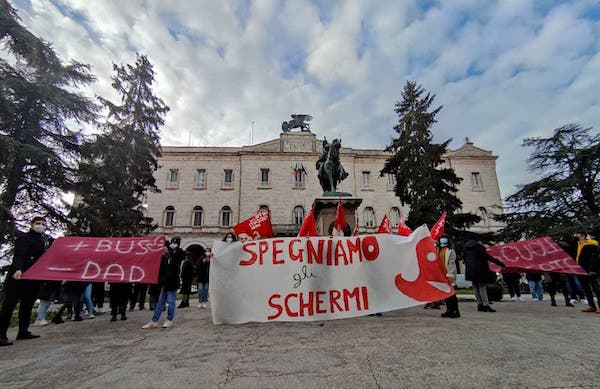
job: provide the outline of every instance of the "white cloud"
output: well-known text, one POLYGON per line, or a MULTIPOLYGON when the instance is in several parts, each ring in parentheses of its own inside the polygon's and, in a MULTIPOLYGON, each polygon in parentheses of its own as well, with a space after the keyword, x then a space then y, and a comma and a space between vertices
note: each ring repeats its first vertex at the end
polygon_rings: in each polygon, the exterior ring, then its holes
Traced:
POLYGON ((407 79, 412 79, 437 96, 435 103, 444 106, 434 131, 436 141, 454 138, 452 146, 459 147, 467 135, 479 146, 499 154, 498 173, 503 195, 512 193, 515 185, 531 178, 524 171, 528 151, 519 146, 525 136, 549 136, 554 128, 573 121, 599 129, 600 104, 596 86, 600 84, 600 26, 594 0, 562 2, 539 2, 531 0, 484 2, 474 0, 378 2, 351 0, 337 2, 273 1, 209 1, 205 2, 144 0, 116 1, 58 0, 53 2, 36 0, 14 3, 27 27, 53 44, 62 57, 90 64, 99 79, 85 93, 115 99, 110 83, 113 63, 132 63, 136 51, 147 55, 156 68, 155 92, 171 107, 162 134, 163 144, 187 145, 190 134, 194 145, 247 145, 251 123, 255 122, 254 143, 278 137, 281 123, 292 113, 311 113, 314 117, 312 128, 319 136, 336 137, 341 134, 347 147, 383 148, 390 141, 397 118, 393 110, 407 79))

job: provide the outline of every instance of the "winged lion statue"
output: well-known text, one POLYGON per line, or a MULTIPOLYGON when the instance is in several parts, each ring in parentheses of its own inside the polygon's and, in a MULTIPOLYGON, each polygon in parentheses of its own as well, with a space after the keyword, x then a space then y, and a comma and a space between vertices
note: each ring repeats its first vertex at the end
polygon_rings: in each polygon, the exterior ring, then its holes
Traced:
POLYGON ((292 120, 288 121, 289 122, 283 121, 281 127, 283 132, 288 132, 292 129, 299 128, 303 131, 310 131, 310 123, 307 123, 313 119, 312 115, 306 114, 291 114, 292 120))

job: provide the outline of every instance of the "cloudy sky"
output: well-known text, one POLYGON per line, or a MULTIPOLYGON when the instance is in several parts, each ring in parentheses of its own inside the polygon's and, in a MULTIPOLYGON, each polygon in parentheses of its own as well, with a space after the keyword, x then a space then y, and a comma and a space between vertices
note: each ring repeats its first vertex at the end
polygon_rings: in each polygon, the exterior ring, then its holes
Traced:
POLYGON ((162 131, 162 145, 196 145, 237 146, 250 144, 250 130, 254 121, 253 143, 277 138, 282 124, 293 113, 308 113, 313 116, 312 129, 319 137, 343 137, 346 147, 380 149, 389 143, 397 117, 393 110, 406 80, 414 80, 436 96, 435 104, 444 106, 433 129, 436 142, 452 138, 451 148, 459 148, 467 136, 478 146, 498 154, 498 173, 503 197, 512 193, 518 183, 526 183, 532 176, 526 172, 527 150, 519 146, 525 136, 550 136, 553 129, 573 121, 600 130, 600 5, 597 0, 565 1, 399 0, 395 1, 323 0, 156 1, 152 0, 12 0, 23 22, 32 32, 53 43, 60 57, 90 64, 98 80, 86 93, 115 98, 110 85, 113 63, 133 63, 136 51, 148 56, 157 74, 155 91, 171 108, 162 131))

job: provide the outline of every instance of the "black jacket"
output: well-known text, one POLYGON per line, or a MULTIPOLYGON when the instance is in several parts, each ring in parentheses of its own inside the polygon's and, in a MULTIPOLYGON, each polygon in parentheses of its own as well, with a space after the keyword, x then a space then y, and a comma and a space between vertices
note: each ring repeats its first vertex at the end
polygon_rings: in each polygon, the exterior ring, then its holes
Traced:
POLYGON ((582 248, 578 258, 579 264, 583 269, 589 273, 598 273, 600 269, 599 246, 591 243, 586 243, 582 248))
POLYGON ((205 257, 201 258, 196 266, 197 282, 205 284, 209 282, 210 262, 204 262, 205 257))
POLYGON ((181 269, 181 293, 185 294, 189 294, 190 292, 192 281, 194 274, 194 265, 188 260, 184 260, 181 269))
POLYGON ((487 283, 490 270, 489 271, 488 261, 492 262, 504 268, 504 264, 495 258, 488 254, 484 246, 475 240, 470 240, 465 243, 464 248, 465 275, 465 279, 477 283, 487 283))
POLYGON ((48 240, 42 235, 31 230, 17 238, 15 242, 15 248, 13 260, 8 275, 10 278, 18 269, 24 273, 27 270, 38 260, 48 247, 48 240))
POLYGON ((185 252, 178 248, 174 250, 169 250, 169 254, 164 254, 161 259, 161 264, 159 274, 159 285, 165 289, 165 291, 175 291, 179 288, 180 282, 180 278, 179 280, 181 263, 185 257, 185 252))

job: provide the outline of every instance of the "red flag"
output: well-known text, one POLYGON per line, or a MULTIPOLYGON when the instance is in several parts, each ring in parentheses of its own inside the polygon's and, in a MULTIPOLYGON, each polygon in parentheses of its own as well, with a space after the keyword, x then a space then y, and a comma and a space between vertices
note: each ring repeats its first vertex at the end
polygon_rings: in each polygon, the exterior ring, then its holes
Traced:
POLYGON ((333 236, 344 236, 344 230, 346 223, 346 221, 344 213, 341 199, 339 199, 335 217, 333 230, 332 233, 333 236))
POLYGON ((432 239, 435 241, 437 241, 440 235, 443 234, 445 225, 446 211, 444 211, 440 218, 438 220, 434 225, 430 231, 432 239))
POLYGON ((233 227, 235 233, 243 240, 250 239, 250 240, 273 237, 273 232, 269 213, 266 211, 262 211, 257 214, 241 222, 233 227))
POLYGON ((314 214, 314 203, 304 220, 302 225, 298 233, 297 237, 302 237, 317 236, 314 214))
POLYGON ((391 224, 388 216, 386 215, 385 215, 381 222, 381 223, 377 232, 379 234, 392 234, 391 224))
POLYGON ((359 223, 358 216, 355 220, 355 226, 353 231, 352 236, 358 236, 359 234, 359 223))
POLYGON ((401 215, 398 226, 398 230, 397 234, 401 236, 409 236, 413 231, 406 225, 403 217, 401 215))

